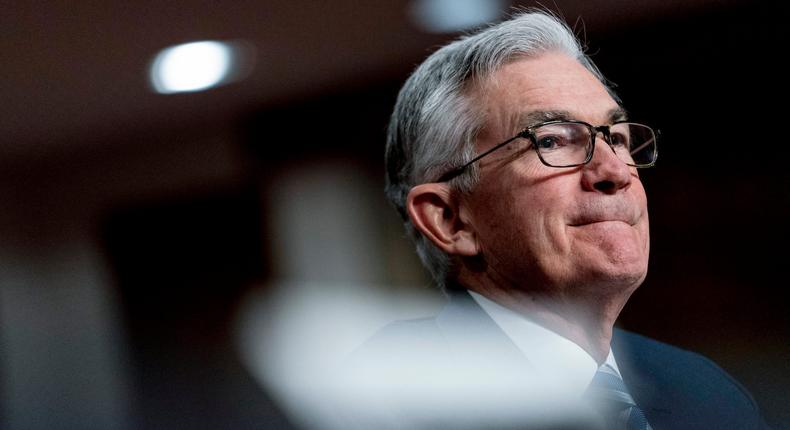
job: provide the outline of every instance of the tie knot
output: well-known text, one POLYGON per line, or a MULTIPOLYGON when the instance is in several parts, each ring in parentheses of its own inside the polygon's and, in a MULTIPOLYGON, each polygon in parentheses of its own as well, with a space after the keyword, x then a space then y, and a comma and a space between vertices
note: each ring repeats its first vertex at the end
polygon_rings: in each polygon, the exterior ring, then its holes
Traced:
POLYGON ((629 406, 635 405, 634 401, 623 381, 615 369, 608 364, 604 364, 597 371, 589 387, 588 392, 591 397, 595 399, 611 401, 621 403, 623 408, 629 406))
POLYGON ((588 389, 587 394, 599 408, 604 417, 609 423, 609 428, 633 430, 650 430, 651 428, 641 410, 636 404, 617 371, 608 364, 603 364, 597 371, 588 389))

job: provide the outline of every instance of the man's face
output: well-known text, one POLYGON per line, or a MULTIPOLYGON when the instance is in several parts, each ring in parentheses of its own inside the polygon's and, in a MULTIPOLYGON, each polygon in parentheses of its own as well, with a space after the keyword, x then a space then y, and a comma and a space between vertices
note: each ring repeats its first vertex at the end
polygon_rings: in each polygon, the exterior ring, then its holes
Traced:
MULTIPOLYGON (((503 283, 572 296, 586 289, 591 292, 632 291, 646 276, 649 247, 648 215, 645 192, 635 168, 629 167, 617 157, 599 134, 596 143, 593 159, 587 165, 570 168, 554 168, 543 165, 533 149, 517 157, 505 146, 479 161, 480 182, 462 203, 474 231, 489 274, 503 283)), ((618 106, 600 82, 577 61, 558 53, 547 53, 534 58, 517 60, 506 65, 475 93, 485 112, 485 125, 477 140, 477 152, 481 152, 513 136, 525 127, 541 121, 534 118, 581 120, 596 126, 610 124, 618 115, 618 106)))

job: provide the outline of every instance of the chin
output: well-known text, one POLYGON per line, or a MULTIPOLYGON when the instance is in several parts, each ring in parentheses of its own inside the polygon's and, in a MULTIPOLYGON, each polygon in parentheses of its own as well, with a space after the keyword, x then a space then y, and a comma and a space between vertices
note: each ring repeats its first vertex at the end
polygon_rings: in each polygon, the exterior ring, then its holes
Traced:
POLYGON ((613 269, 600 271, 594 274, 592 283, 597 285, 606 287, 608 289, 613 289, 629 293, 636 289, 642 283, 646 277, 647 272, 646 267, 633 268, 633 270, 627 270, 627 268, 620 267, 613 269))
POLYGON ((576 266, 576 281, 571 284, 588 286, 596 291, 621 292, 631 292, 637 288, 644 280, 647 274, 647 264, 642 258, 629 261, 606 261, 593 264, 576 266))

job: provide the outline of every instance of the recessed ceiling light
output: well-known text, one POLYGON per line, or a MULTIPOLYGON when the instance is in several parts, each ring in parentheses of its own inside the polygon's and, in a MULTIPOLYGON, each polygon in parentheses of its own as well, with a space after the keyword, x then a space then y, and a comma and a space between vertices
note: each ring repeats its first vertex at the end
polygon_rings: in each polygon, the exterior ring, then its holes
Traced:
POLYGON ((240 78, 251 68, 252 52, 248 45, 238 42, 198 41, 169 47, 161 51, 155 58, 150 69, 150 80, 155 92, 166 94, 182 92, 192 92, 204 90, 231 82, 240 78))
POLYGON ((410 6, 412 18, 417 26, 426 31, 433 33, 447 33, 470 29, 499 19, 508 3, 504 0, 413 0, 410 6))

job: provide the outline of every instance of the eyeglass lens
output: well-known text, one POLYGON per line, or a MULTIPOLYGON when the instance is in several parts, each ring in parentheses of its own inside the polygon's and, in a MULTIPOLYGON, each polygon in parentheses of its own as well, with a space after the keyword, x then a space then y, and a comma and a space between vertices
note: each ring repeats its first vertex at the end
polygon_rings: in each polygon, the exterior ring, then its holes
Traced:
MULTIPOLYGON (((534 144, 544 162, 552 166, 560 167, 583 164, 587 159, 591 146, 593 129, 584 124, 576 123, 558 123, 544 125, 533 130, 534 144)), ((644 166, 652 164, 655 160, 656 152, 656 141, 655 136, 651 128, 637 123, 617 123, 609 128, 609 139, 612 147, 619 158, 626 163, 633 166, 644 166)))

